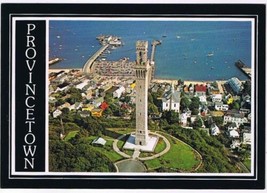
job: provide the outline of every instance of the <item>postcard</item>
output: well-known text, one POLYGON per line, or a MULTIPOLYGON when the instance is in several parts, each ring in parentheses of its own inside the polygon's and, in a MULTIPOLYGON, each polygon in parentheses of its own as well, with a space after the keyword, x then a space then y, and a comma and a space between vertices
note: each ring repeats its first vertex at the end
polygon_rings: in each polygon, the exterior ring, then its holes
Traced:
POLYGON ((265 64, 265 5, 164 5, 52 4, 41 4, 37 7, 33 4, 2 4, 2 43, 2 94, 2 152, 2 188, 119 188, 134 189, 139 188, 162 189, 265 189, 265 108, 265 64))

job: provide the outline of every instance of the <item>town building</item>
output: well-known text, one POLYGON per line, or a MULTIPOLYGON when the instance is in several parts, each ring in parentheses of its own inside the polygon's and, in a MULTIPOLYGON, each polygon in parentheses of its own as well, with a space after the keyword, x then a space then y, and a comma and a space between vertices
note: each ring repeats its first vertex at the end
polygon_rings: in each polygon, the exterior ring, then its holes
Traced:
POLYGON ((251 133, 243 133, 242 139, 242 143, 244 144, 251 145, 251 133))
POLYGON ((213 94, 212 97, 212 101, 213 103, 217 102, 221 102, 222 100, 222 94, 213 94))
POLYGON ((227 111, 229 109, 229 105, 225 104, 222 103, 224 102, 215 102, 215 109, 218 111, 227 111))
POLYGON ((61 115, 62 113, 62 111, 58 109, 56 109, 53 113, 53 118, 55 118, 61 115))
POLYGON ((162 100, 162 110, 165 111, 165 110, 167 111, 174 110, 175 112, 179 112, 180 110, 180 100, 181 100, 180 96, 180 92, 178 91, 174 91, 171 89, 170 91, 165 94, 164 95, 164 96, 162 100))
POLYGON ((91 112, 92 116, 95 117, 102 117, 103 110, 99 108, 95 108, 97 109, 92 109, 91 112))
POLYGON ((206 96, 207 89, 206 85, 201 84, 201 85, 196 84, 195 87, 195 95, 199 97, 202 96, 206 96))
POLYGON ((220 134, 221 133, 219 128, 218 127, 215 123, 213 123, 210 128, 211 132, 212 137, 213 136, 216 136, 220 134))
POLYGON ((231 123, 236 123, 238 127, 242 124, 247 123, 248 123, 248 119, 244 116, 244 114, 234 111, 229 111, 225 114, 224 119, 224 124, 231 123))
POLYGON ((123 86, 121 86, 113 92, 113 97, 116 98, 120 98, 121 96, 125 91, 125 87, 123 86))
POLYGON ((239 94, 242 90, 243 89, 242 84, 242 83, 238 78, 234 77, 230 79, 229 79, 227 83, 229 84, 231 88, 234 92, 235 94, 239 94))

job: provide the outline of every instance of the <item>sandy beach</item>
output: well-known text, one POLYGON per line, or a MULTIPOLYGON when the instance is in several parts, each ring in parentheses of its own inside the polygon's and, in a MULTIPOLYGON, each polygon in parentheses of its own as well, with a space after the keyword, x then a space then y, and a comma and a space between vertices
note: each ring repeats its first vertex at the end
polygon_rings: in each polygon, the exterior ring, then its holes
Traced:
POLYGON ((49 69, 49 73, 54 72, 58 72, 62 71, 69 72, 71 70, 80 70, 81 72, 82 68, 66 68, 62 69, 64 68, 60 68, 58 69, 49 69))

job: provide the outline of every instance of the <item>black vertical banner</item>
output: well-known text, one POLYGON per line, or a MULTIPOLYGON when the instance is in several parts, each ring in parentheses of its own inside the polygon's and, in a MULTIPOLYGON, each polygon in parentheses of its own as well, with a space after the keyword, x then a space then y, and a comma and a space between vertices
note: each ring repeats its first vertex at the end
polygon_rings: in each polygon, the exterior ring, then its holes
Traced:
POLYGON ((45 48, 46 36, 45 25, 46 27, 45 21, 32 21, 29 20, 25 21, 16 21, 15 52, 15 77, 15 133, 12 135, 15 135, 15 171, 45 171, 45 94, 46 77, 45 48))

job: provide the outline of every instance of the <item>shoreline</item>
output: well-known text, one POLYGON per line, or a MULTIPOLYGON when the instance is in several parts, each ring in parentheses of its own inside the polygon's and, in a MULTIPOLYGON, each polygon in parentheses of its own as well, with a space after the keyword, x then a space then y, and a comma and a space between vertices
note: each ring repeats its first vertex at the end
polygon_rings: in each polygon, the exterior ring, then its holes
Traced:
MULTIPOLYGON (((213 80, 183 80, 181 79, 184 83, 185 85, 194 84, 202 84, 206 85, 207 83, 211 83, 217 81, 215 82, 224 83, 228 81, 229 80, 219 80, 221 79, 215 80, 217 79, 213 80)), ((157 83, 170 83, 168 84, 178 83, 176 82, 180 79, 165 78, 154 78, 152 81, 152 82, 157 83)), ((71 70, 77 70, 82 71, 82 68, 50 68, 48 69, 49 73, 53 72, 57 72, 64 71, 69 72, 71 70)))

